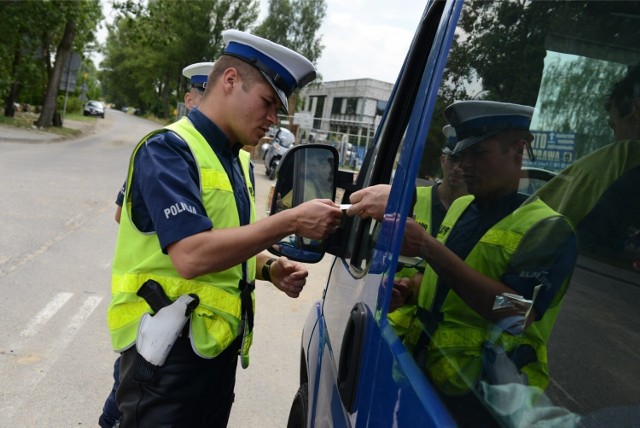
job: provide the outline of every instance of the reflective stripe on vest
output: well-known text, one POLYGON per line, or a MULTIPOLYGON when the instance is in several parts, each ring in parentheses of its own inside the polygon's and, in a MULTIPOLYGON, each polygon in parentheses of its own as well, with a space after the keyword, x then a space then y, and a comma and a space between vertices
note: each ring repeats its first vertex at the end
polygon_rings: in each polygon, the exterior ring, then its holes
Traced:
MULTIPOLYGON (((130 193, 135 155, 148 138, 161 130, 147 135, 138 145, 131 156, 125 197, 116 246, 112 275, 112 300, 108 312, 108 322, 114 349, 121 352, 135 343, 140 320, 143 314, 152 311, 143 299, 136 295, 137 290, 148 279, 153 279, 161 284, 169 298, 174 299, 186 293, 197 293, 201 301, 191 317, 190 328, 191 341, 195 352, 205 358, 213 358, 229 346, 238 335, 240 327, 241 307, 239 284, 243 277, 242 264, 223 271, 199 276, 191 280, 184 279, 176 271, 168 255, 163 253, 155 233, 145 233, 138 230, 131 219, 131 200, 130 193)), ((165 128, 175 133, 188 144, 198 167, 203 205, 216 228, 240 227, 234 192, 228 177, 219 160, 207 142, 195 129, 186 117, 165 128)), ((250 164, 249 153, 241 150, 239 156, 250 197, 251 221, 255 220, 254 194, 250 178, 250 164)), ((255 280, 255 256, 247 261, 247 282, 255 280)))
MULTIPOLYGON (((492 338, 496 344, 502 345, 508 354, 520 345, 530 345, 538 360, 527 364, 520 370, 527 375, 529 384, 545 389, 548 383, 546 343, 560 307, 559 303, 548 308, 542 320, 533 322, 520 337, 505 333, 495 335, 494 326, 466 305, 455 292, 448 292, 439 312, 441 320, 429 342, 423 368, 441 391, 450 395, 463 395, 476 384, 481 372, 481 356, 483 343, 492 338)), ((479 241, 465 260, 467 264, 476 270, 496 280, 507 270, 511 257, 525 233, 541 220, 559 215, 538 199, 522 206, 493 226, 479 241)), ((431 314, 436 293, 437 275, 428 266, 419 293, 419 306, 431 314)), ((438 237, 443 243, 448 237, 451 229, 471 200, 460 199, 454 203, 448 212, 438 237)), ((408 348, 415 346, 425 328, 424 321, 416 317, 410 329, 412 335, 406 339, 408 348)), ((563 285, 563 290, 568 286, 568 279, 563 285)))

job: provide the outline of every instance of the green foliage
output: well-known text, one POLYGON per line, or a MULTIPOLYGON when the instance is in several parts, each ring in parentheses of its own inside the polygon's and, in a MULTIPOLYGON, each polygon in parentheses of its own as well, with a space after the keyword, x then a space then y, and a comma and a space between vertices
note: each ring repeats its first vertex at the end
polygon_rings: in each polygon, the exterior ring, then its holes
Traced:
POLYGON ((574 132, 578 131, 576 141, 576 157, 578 158, 612 142, 612 130, 607 126, 608 114, 605 110, 603 102, 613 83, 623 78, 626 68, 623 64, 613 68, 611 63, 588 58, 570 56, 554 55, 548 58, 538 101, 538 108, 542 113, 539 117, 536 127, 541 130, 553 130, 557 132, 574 132))
POLYGON ((213 60, 219 55, 223 47, 221 32, 229 27, 246 31, 258 16, 258 1, 227 0, 209 1, 159 0, 145 4, 127 1, 113 5, 119 12, 110 28, 105 50, 105 59, 102 64, 104 69, 100 76, 105 96, 117 105, 131 105, 165 118, 170 117, 177 101, 188 89, 188 82, 182 75, 182 68, 192 63, 213 60))
POLYGON ((56 51, 62 39, 64 29, 68 22, 74 22, 74 36, 71 46, 75 52, 84 53, 87 49, 91 49, 95 40, 94 35, 96 26, 102 17, 99 0, 69 1, 52 0, 48 1, 18 1, 0 2, 0 20, 3 24, 3 30, 0 34, 0 96, 6 104, 14 102, 42 105, 46 88, 50 85, 55 86, 57 82, 49 82, 54 76, 52 72, 56 59, 56 51))
POLYGON ((322 0, 270 0, 268 16, 255 30, 255 34, 273 41, 298 52, 315 63, 320 56, 323 48, 318 32, 326 15, 326 2, 322 0))
MULTIPOLYGON (((0 1, 0 20, 3 24, 3 30, 0 34, 0 98, 11 106, 14 102, 43 105, 48 87, 56 88, 58 83, 52 84, 57 51, 68 23, 74 23, 72 51, 81 53, 84 59, 77 77, 77 88, 69 94, 69 99, 80 97, 85 83, 87 99, 106 99, 118 106, 134 106, 146 112, 152 112, 162 117, 168 117, 189 86, 182 74, 182 68, 196 62, 216 60, 223 48, 222 30, 233 28, 249 32, 256 24, 259 10, 259 0, 159 0, 144 2, 133 0, 87 0, 77 1, 49 0, 44 1, 0 1), (102 18, 100 1, 110 1, 117 15, 108 29, 108 38, 105 47, 96 46, 95 34, 97 26, 102 18), (85 54, 99 49, 103 51, 104 59, 99 72, 85 54)), ((277 19, 285 24, 269 34, 269 38, 300 51, 313 61, 319 57, 321 46, 316 35, 326 11, 324 0, 302 1, 291 2, 289 12, 277 19)), ((57 103, 54 93, 50 98, 54 109, 57 103)), ((271 16, 266 21, 274 22, 271 16)))
MULTIPOLYGON (((74 96, 68 96, 67 99, 66 110, 66 114, 76 113, 77 114, 82 114, 84 102, 80 100, 74 96)), ((57 96, 56 101, 56 107, 58 111, 62 113, 64 106, 65 98, 64 94, 62 94, 57 96)))

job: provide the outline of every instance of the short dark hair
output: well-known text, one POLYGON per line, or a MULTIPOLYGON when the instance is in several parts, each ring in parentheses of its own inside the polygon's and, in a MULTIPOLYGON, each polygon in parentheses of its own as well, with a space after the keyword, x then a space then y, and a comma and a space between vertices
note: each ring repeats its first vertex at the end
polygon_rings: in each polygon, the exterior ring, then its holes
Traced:
POLYGON ((216 60, 212 69, 209 75, 208 82, 212 82, 212 85, 215 84, 216 79, 220 77, 228 68, 235 68, 238 72, 242 79, 243 85, 243 90, 247 91, 250 90, 254 83, 259 82, 261 78, 265 84, 268 84, 258 69, 246 62, 233 56, 223 54, 216 60))
POLYGON ((640 97, 640 63, 629 67, 625 77, 612 85, 610 92, 605 98, 604 107, 606 111, 610 111, 612 107, 615 107, 619 115, 623 117, 631 113, 632 109, 632 103, 634 98, 640 97))

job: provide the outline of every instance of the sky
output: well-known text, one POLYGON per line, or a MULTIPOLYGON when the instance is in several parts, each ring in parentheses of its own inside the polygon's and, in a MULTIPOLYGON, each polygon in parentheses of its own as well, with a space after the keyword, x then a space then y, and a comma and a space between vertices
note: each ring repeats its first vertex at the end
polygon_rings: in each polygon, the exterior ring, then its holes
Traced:
MULTIPOLYGON (((316 65, 325 82, 350 79, 371 78, 391 83, 395 82, 426 4, 426 0, 326 0, 327 8, 326 15, 320 30, 321 42, 324 46, 323 52, 316 65)), ((110 22, 110 0, 102 0, 103 12, 110 22)), ((260 0, 261 4, 260 21, 265 17, 268 6, 268 0, 260 0)), ((98 40, 104 44, 107 32, 102 25, 98 32, 98 40)), ((100 57, 95 55, 94 59, 98 64, 100 57)))

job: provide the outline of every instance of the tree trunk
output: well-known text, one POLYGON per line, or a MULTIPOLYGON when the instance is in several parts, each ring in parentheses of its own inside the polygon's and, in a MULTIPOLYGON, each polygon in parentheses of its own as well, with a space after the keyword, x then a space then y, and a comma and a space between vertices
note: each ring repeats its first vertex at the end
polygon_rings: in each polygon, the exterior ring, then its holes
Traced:
POLYGON ((61 78, 64 67, 70 56, 73 42, 75 37, 76 27, 75 18, 70 18, 66 23, 63 36, 57 48, 55 64, 48 82, 41 114, 36 122, 36 126, 41 127, 51 127, 56 110, 56 99, 61 78))
POLYGON ((5 106, 4 115, 7 117, 14 117, 15 113, 15 109, 14 105, 19 95, 21 86, 18 80, 17 71, 18 66, 21 60, 21 55, 20 53, 21 47, 19 43, 15 48, 12 69, 12 79, 13 79, 9 93, 7 98, 5 101, 5 106))

